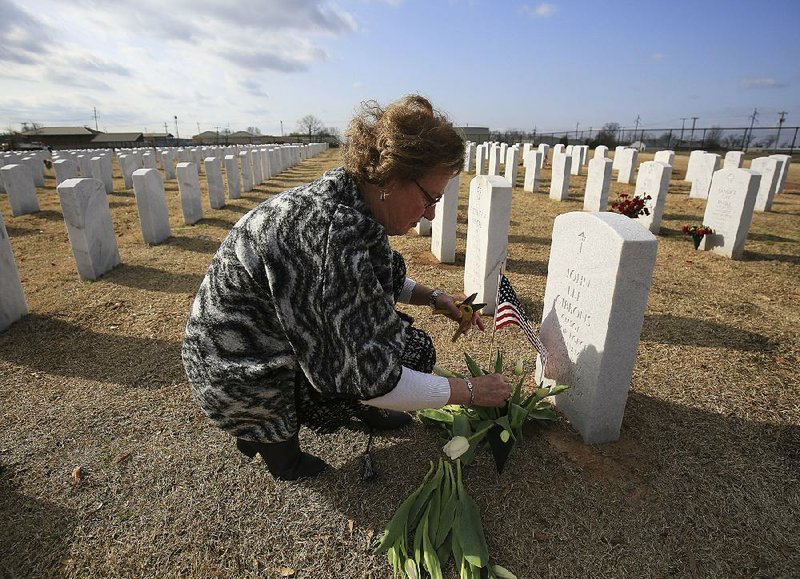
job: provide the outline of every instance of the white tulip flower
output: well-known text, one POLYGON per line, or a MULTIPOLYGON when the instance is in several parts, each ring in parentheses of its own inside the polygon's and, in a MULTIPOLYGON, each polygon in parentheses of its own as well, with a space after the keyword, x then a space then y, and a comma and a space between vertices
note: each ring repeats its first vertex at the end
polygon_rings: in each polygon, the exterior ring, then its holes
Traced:
POLYGON ((463 436, 454 436, 443 448, 444 453, 452 460, 455 460, 469 450, 470 444, 467 438, 463 436))

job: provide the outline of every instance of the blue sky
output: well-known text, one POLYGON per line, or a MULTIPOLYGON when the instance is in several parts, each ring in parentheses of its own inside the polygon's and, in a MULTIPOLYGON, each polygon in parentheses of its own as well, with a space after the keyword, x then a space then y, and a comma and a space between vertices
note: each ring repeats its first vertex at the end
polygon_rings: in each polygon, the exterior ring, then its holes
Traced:
POLYGON ((754 108, 759 108, 758 126, 776 125, 779 111, 787 111, 786 126, 800 126, 800 1, 676 0, 669 2, 599 0, 536 2, 501 0, 343 0, 336 1, 276 0, 229 1, 211 0, 0 0, 0 129, 18 128, 23 121, 52 125, 94 125, 93 107, 97 108, 99 130, 115 131, 174 130, 177 115, 181 137, 218 127, 239 130, 254 125, 267 135, 294 130, 300 117, 312 113, 327 125, 343 129, 360 101, 374 98, 383 104, 413 91, 427 96, 456 123, 507 129, 551 131, 597 128, 610 121, 632 128, 637 115, 643 128, 680 127, 682 118, 698 117, 697 126, 746 126, 754 108))

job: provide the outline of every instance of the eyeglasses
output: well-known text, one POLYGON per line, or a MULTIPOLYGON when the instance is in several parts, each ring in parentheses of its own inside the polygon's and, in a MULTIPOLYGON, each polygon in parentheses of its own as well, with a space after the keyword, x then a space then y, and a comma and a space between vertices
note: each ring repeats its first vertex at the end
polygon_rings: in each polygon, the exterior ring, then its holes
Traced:
POLYGON ((437 197, 433 197, 426 189, 421 186, 417 180, 414 180, 414 182, 423 194, 425 197, 427 202, 425 206, 426 209, 435 205, 440 201, 443 195, 437 197))

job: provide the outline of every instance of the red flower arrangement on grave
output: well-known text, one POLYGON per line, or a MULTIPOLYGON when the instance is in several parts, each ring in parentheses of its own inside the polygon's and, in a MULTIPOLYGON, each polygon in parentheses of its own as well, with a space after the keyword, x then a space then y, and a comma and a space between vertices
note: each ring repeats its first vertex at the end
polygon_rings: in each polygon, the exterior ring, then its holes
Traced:
POLYGON ((713 229, 704 225, 698 227, 697 225, 685 225, 681 228, 683 233, 692 237, 695 249, 696 251, 699 247, 699 245, 705 235, 709 235, 714 233, 713 229))
POLYGON ((631 196, 622 192, 617 201, 612 202, 611 206, 611 210, 631 218, 637 218, 641 215, 649 216, 650 211, 645 205, 647 201, 651 200, 651 196, 647 195, 640 197, 635 195, 631 196))

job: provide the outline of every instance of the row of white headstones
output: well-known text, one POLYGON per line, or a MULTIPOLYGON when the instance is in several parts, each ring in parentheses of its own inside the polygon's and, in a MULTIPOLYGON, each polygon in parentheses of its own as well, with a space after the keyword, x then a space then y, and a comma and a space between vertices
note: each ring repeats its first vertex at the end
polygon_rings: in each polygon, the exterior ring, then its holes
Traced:
MULTIPOLYGON (((604 212, 606 200, 599 209, 584 205, 590 211, 567 213, 555 218, 542 319, 541 337, 550 354, 546 369, 537 359, 537 381, 569 384, 571 389, 557 398, 557 403, 588 444, 606 442, 618 439, 644 316, 656 254, 656 238, 650 226, 615 213, 604 212)), ((464 286, 465 294, 478 293, 477 301, 491 304, 483 311, 493 314, 498 276, 507 258, 514 167, 518 165, 511 146, 505 164, 508 178, 495 174, 475 176, 470 183, 464 286)), ((454 262, 459 181, 455 176, 448 184, 430 227, 432 253, 442 262, 454 262)), ((724 199, 753 198, 760 176, 749 170, 731 167, 718 171, 709 187, 709 206, 719 192, 724 199)), ((667 151, 658 153, 659 160, 641 165, 636 186, 648 191, 651 170, 656 174, 652 181, 658 184, 657 201, 666 193, 674 153, 667 151)), ((588 151, 581 146, 568 150, 555 145, 552 152, 552 167, 564 167, 564 177, 568 181, 572 159, 582 166, 588 151)), ((622 147, 616 151, 618 177, 630 181, 636 168, 637 150, 622 147)), ((606 157, 607 149, 599 146, 589 164, 592 176, 592 163, 602 166, 601 194, 593 197, 606 198, 613 162, 606 157)), ((539 172, 549 151, 528 148, 525 165, 527 186, 529 175, 539 172)), ((145 184, 137 189, 137 177, 155 179, 150 169, 133 171, 133 184, 138 202, 153 197, 143 192, 154 187, 145 184)), ((216 175, 213 159, 206 161, 206 175, 216 175)), ((472 147, 468 147, 464 166, 468 168, 472 147)), ((551 199, 565 199, 557 190, 555 196, 551 185, 551 199)), ((490 163, 490 171, 499 170, 500 162, 490 163)), ((163 200, 163 187, 155 197, 163 200)), ((92 198, 106 199, 98 192, 92 198)), ((474 169, 482 171, 483 162, 474 169)))
MULTIPOLYGON (((537 382, 567 384, 571 389, 556 398, 556 402, 587 443, 610 442, 619 436, 656 258, 657 234, 672 171, 674 151, 658 151, 654 161, 641 163, 636 180, 636 195, 652 195, 650 217, 634 219, 605 211, 612 170, 618 170, 618 179, 630 183, 635 173, 638 150, 618 147, 612 162, 605 147, 598 147, 589 166, 583 212, 562 213, 554 222, 540 336, 550 355, 545 369, 537 358, 537 382)), ((497 153, 488 156, 488 175, 477 174, 470 182, 464 280, 464 293, 477 293, 476 301, 489 303, 483 312, 493 314, 499 275, 506 261, 516 158, 513 146, 506 149, 504 177, 499 175, 500 146, 488 145, 483 149, 497 153)), ((731 257, 740 256, 758 194, 773 196, 783 187, 790 158, 779 156, 760 161, 767 165, 763 173, 741 167, 743 153, 726 155, 726 167, 716 171, 702 183, 701 151, 691 160, 687 177, 692 180, 693 197, 709 199, 703 221, 717 232, 705 240, 705 247, 731 257)), ((417 233, 432 236, 431 251, 441 262, 454 263, 459 182, 456 176, 449 182, 433 222, 418 225, 417 233)), ((588 151, 556 145, 552 152, 553 181, 557 170, 566 183, 573 172, 571 162, 582 163, 588 151)), ((525 151, 525 191, 538 189, 538 175, 548 154, 546 146, 525 151)), ((467 147, 464 168, 479 173, 484 169, 479 147, 467 147)), ((551 184, 550 198, 559 201, 567 198, 562 183, 551 184)))
MULTIPOLYGON (((304 160, 320 154, 329 146, 325 143, 274 147, 219 148, 189 150, 166 149, 154 154, 145 150, 119 150, 119 160, 126 188, 133 186, 142 235, 145 242, 152 245, 161 243, 171 236, 164 184, 160 171, 154 165, 158 156, 167 179, 177 178, 183 218, 188 226, 203 218, 202 199, 197 162, 182 159, 203 157, 210 204, 215 209, 224 207, 226 199, 219 156, 223 157, 226 169, 228 197, 235 200, 245 192, 304 160)), ((88 167, 72 157, 90 157, 80 152, 63 152, 53 161, 59 198, 73 256, 81 279, 94 280, 121 263, 107 196, 113 189, 111 174, 111 151, 92 151, 88 167), (78 170, 85 176, 77 177, 78 170)), ((28 309, 4 221, 0 214, 0 332, 27 313, 28 309)), ((37 154, 37 163, 29 167, 28 163, 6 163, 0 170, 14 216, 39 211, 34 178, 35 171, 43 171, 44 165, 37 154)))

